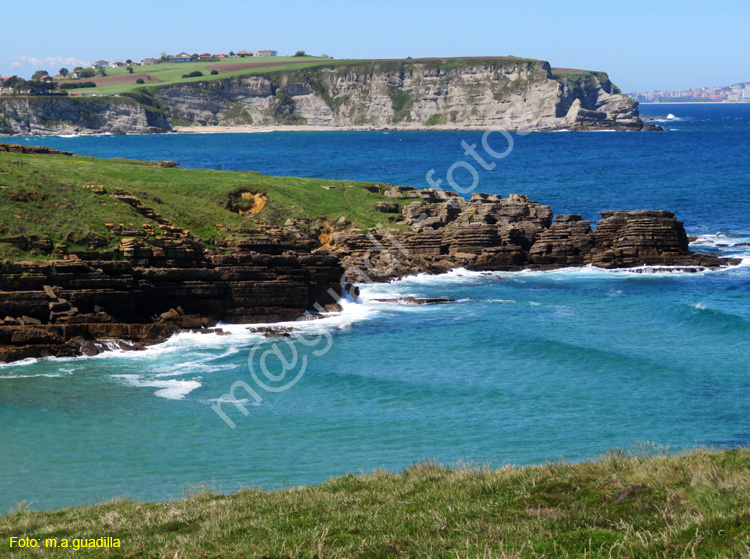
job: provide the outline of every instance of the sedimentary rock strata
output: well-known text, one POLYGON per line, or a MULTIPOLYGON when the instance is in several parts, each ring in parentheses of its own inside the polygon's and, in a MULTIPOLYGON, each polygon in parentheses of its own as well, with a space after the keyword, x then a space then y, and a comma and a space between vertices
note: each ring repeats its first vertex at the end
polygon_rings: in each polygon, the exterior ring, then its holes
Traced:
POLYGON ((291 125, 353 129, 474 129, 517 130, 637 130, 659 128, 651 124, 644 126, 635 102, 613 85, 605 73, 579 70, 556 70, 545 61, 507 57, 473 59, 372 61, 342 66, 329 65, 295 71, 283 70, 261 74, 157 86, 150 90, 103 97, 15 96, 0 99, 0 134, 45 135, 103 133, 146 133, 171 131, 170 121, 200 126, 245 127, 291 125))
POLYGON ((355 229, 331 235, 331 249, 340 256, 353 281, 365 275, 372 281, 382 281, 412 273, 424 272, 439 273, 459 266, 472 270, 517 270, 525 268, 542 269, 590 265, 610 269, 644 266, 714 267, 737 262, 724 259, 714 254, 691 253, 683 224, 670 211, 605 211, 595 229, 579 215, 553 215, 550 207, 530 200, 525 196, 511 194, 507 199, 496 195, 474 194, 468 202, 457 196, 441 191, 396 189, 388 194, 394 198, 415 199, 403 209, 404 223, 412 230, 407 233, 372 229, 366 233, 355 229))
MULTIPOLYGON (((551 208, 519 195, 502 196, 477 194, 467 201, 449 192, 394 187, 387 193, 402 210, 402 228, 362 230, 352 227, 344 215, 316 238, 300 220, 289 220, 284 228, 261 225, 256 229, 230 234, 209 251, 195 235, 172 224, 132 196, 113 194, 159 226, 133 231, 113 223, 108 226, 123 238, 117 251, 68 253, 66 245, 57 245, 52 255, 59 258, 46 264, 3 261, 0 276, 0 362, 49 355, 91 355, 108 348, 137 349, 186 329, 201 331, 221 321, 240 323, 295 320, 309 311, 334 310, 347 282, 384 281, 420 272, 439 273, 458 267, 487 271, 554 268, 589 265, 611 269, 644 266, 675 266, 690 270, 739 263, 713 254, 693 254, 682 223, 670 211, 605 211, 594 229, 578 215, 553 216, 551 208)), ((20 247, 37 246, 51 250, 41 239, 0 239, 20 247)), ((446 299, 412 300, 403 303, 443 303, 446 299)))

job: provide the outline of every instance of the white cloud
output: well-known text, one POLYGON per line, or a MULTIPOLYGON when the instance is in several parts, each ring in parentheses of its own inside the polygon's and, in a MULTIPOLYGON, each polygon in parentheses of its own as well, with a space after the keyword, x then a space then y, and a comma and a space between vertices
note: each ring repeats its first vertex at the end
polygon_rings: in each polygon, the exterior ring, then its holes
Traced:
POLYGON ((28 65, 38 68, 43 67, 49 71, 56 70, 58 65, 87 66, 91 64, 87 61, 81 60, 74 57, 53 57, 39 58, 31 56, 21 55, 10 65, 13 67, 28 65))

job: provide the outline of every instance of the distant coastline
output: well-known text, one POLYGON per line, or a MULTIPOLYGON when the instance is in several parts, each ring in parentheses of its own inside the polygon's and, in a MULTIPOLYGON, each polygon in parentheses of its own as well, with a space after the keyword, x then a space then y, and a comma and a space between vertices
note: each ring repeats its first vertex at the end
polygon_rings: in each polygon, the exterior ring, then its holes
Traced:
POLYGON ((678 104, 689 105, 720 105, 724 106, 729 105, 750 105, 750 103, 738 102, 712 101, 705 101, 701 102, 697 101, 676 101, 672 102, 639 102, 639 105, 674 105, 678 104))

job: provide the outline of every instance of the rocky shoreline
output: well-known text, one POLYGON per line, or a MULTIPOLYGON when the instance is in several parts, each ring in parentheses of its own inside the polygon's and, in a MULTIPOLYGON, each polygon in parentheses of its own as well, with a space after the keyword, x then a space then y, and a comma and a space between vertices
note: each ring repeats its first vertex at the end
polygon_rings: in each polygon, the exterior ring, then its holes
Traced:
MULTIPOLYGON (((90 355, 110 349, 140 349, 184 330, 207 331, 219 321, 231 323, 266 323, 298 319, 307 313, 337 310, 342 291, 355 282, 386 281, 418 273, 442 273, 458 267, 483 271, 544 270, 589 265, 610 269, 652 266, 694 271, 740 263, 717 255, 691 253, 683 224, 669 211, 605 211, 595 229, 578 215, 553 215, 551 208, 519 195, 501 196, 475 193, 468 201, 449 191, 395 187, 385 193, 394 202, 381 202, 378 209, 385 214, 402 214, 402 228, 359 230, 342 217, 325 232, 312 235, 300 220, 288 220, 284 228, 260 224, 241 237, 229 236, 210 249, 188 232, 168 225, 147 245, 134 238, 124 238, 116 252, 67 252, 65 245, 56 247, 56 259, 45 263, 3 261, 0 268, 0 363, 32 357, 90 355)), ((34 246, 34 239, 6 239, 20 246, 34 246)), ((142 207, 134 198, 133 208, 142 207)))

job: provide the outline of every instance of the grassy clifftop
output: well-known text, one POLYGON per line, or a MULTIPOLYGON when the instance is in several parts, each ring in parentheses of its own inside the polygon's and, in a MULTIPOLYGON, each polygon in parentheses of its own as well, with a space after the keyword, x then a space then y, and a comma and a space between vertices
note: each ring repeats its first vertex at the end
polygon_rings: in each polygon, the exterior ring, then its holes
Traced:
POLYGON ((312 218, 312 225, 331 222, 343 216, 358 227, 369 228, 379 223, 392 224, 395 214, 383 214, 376 210, 377 203, 389 199, 378 192, 385 190, 386 185, 288 177, 267 177, 255 172, 236 172, 158 167, 153 162, 58 155, 37 155, 0 152, 0 258, 19 259, 47 259, 40 249, 23 250, 13 240, 36 237, 38 245, 46 240, 53 245, 65 242, 70 250, 106 250, 118 246, 120 239, 111 225, 134 232, 143 231, 157 226, 120 196, 132 196, 174 225, 190 231, 205 242, 258 226, 256 220, 279 226, 290 218, 312 218))
POLYGON ((382 473, 334 478, 319 486, 274 491, 248 490, 229 496, 202 491, 182 500, 157 505, 120 500, 101 505, 50 512, 27 512, 22 507, 0 518, 0 556, 5 557, 134 557, 184 558, 307 557, 375 558, 380 557, 585 557, 590 558, 747 557, 750 552, 750 450, 721 452, 704 451, 678 457, 646 453, 634 457, 622 452, 611 452, 595 462, 493 470, 472 468, 449 469, 433 463, 419 463, 398 474, 382 473), (99 538, 108 536, 120 539, 119 550, 9 549, 9 537, 35 537, 43 548, 44 539, 99 538))
POLYGON ((97 84, 97 88, 78 88, 67 90, 73 93, 89 96, 93 94, 125 94, 135 91, 151 90, 161 86, 185 83, 208 82, 234 77, 280 73, 291 73, 304 69, 318 70, 322 68, 354 67, 354 71, 360 72, 364 70, 375 71, 408 70, 417 62, 425 67, 446 70, 461 68, 471 65, 481 65, 497 67, 526 62, 532 63, 541 61, 533 59, 514 57, 427 58, 423 59, 383 60, 348 59, 338 60, 306 56, 302 57, 257 57, 242 59, 223 59, 215 61, 203 61, 176 63, 165 63, 143 66, 134 66, 132 74, 128 72, 126 67, 105 70, 107 75, 77 80, 61 79, 61 83, 77 84, 85 82, 93 82, 97 84), (202 76, 185 78, 192 72, 202 72, 202 76))

